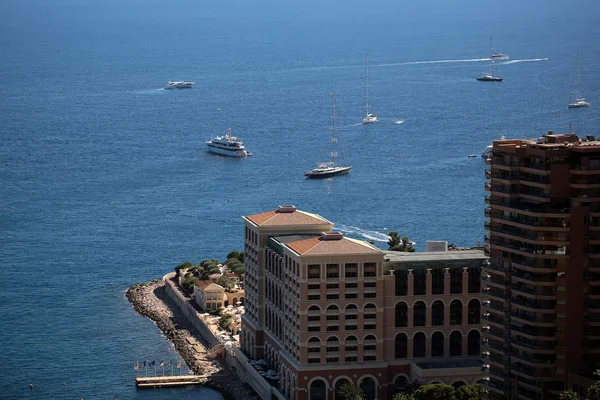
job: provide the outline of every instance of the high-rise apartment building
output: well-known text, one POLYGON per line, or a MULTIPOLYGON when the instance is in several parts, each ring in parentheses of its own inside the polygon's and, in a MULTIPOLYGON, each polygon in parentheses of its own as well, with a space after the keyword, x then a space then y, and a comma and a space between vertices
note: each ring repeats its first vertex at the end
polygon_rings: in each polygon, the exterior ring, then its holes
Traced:
POLYGON ((280 397, 295 400, 313 399, 326 400, 341 399, 339 389, 346 381, 360 387, 368 399, 391 399, 394 393, 404 390, 411 384, 424 384, 438 382, 458 385, 474 383, 482 379, 480 355, 481 297, 481 266, 488 260, 483 251, 474 250, 414 253, 385 252, 366 242, 345 237, 342 233, 331 231, 334 224, 318 215, 301 211, 292 206, 281 206, 276 210, 243 217, 245 229, 245 312, 242 317, 241 350, 251 360, 264 360, 266 368, 277 372, 278 380, 270 380, 280 397))
POLYGON ((490 263, 483 269, 483 361, 486 368, 484 381, 491 399, 554 399, 578 379, 578 374, 586 374, 600 366, 600 144, 591 137, 580 139, 574 134, 554 134, 550 131, 538 139, 494 141, 492 156, 485 161, 491 167, 486 170, 485 216, 491 218, 484 226, 489 231, 484 240, 489 247, 490 263))

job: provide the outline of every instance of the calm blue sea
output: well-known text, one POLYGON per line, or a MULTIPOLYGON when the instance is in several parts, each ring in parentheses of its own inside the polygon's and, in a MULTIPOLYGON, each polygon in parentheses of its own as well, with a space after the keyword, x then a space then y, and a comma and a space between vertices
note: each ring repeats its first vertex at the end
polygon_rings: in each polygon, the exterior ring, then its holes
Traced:
POLYGON ((182 261, 224 256, 243 245, 242 216, 289 204, 325 216, 351 237, 373 240, 385 248, 385 234, 393 229, 412 238, 423 251, 426 239, 447 240, 461 246, 473 246, 483 238, 484 164, 479 155, 494 138, 538 137, 544 130, 568 131, 570 122, 578 134, 600 136, 600 25, 600 3, 595 0, 510 0, 499 2, 428 0, 341 1, 319 0, 288 2, 271 0, 218 2, 174 0, 3 0, 0 9, 0 397, 36 399, 219 399, 219 394, 205 389, 135 391, 133 364, 143 360, 175 360, 178 355, 150 321, 136 314, 123 295, 130 285, 160 277, 182 261), (351 174, 324 181, 305 180, 302 173, 329 156, 330 92, 336 93, 340 151, 354 164, 351 174), (230 127, 255 156, 245 159, 227 159, 205 153, 204 141, 230 127), (359 126, 362 110, 365 51, 370 59, 370 104, 381 120, 377 125, 359 126), (506 79, 502 84, 476 82, 475 77, 488 69, 490 35, 497 51, 510 54, 511 60, 496 64, 496 74, 506 79), (583 93, 594 106, 588 109, 566 109, 578 51, 583 93), (167 91, 159 89, 170 80, 195 80, 193 90, 167 91))

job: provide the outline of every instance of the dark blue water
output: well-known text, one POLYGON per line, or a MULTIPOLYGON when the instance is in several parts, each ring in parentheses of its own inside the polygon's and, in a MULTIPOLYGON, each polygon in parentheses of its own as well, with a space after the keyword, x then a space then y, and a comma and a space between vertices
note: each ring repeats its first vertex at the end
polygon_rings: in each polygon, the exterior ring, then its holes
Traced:
POLYGON ((136 391, 133 382, 135 361, 176 359, 176 353, 151 322, 135 313, 123 295, 128 286, 160 277, 182 261, 224 256, 243 245, 241 216, 289 204, 325 216, 350 236, 374 240, 384 248, 385 234, 394 229, 414 240, 422 250, 427 239, 447 240, 461 246, 474 245, 483 238, 483 161, 466 155, 479 153, 496 138, 538 137, 544 130, 569 131, 600 136, 599 26, 600 6, 597 1, 504 1, 489 7, 479 1, 448 2, 444 0, 361 2, 305 1, 292 5, 277 1, 246 2, 46 0, 9 0, 0 3, 0 323, 0 393, 7 398, 140 398, 218 398, 218 394, 203 389, 136 391), (340 145, 354 166, 350 175, 323 181, 305 181, 303 172, 328 157, 331 91, 336 93, 340 145), (245 159, 226 159, 205 153, 204 141, 230 127, 256 156, 245 159), (464 61, 488 57, 491 34, 497 50, 511 55, 511 61, 497 63, 496 74, 505 78, 503 84, 485 84, 473 79, 489 67, 486 61, 464 61), (362 115, 364 56, 368 49, 370 61, 370 104, 382 122, 368 126, 357 125, 362 115), (583 93, 594 106, 588 109, 566 109, 578 51, 583 93), (192 91, 160 91, 168 80, 196 80, 192 91))

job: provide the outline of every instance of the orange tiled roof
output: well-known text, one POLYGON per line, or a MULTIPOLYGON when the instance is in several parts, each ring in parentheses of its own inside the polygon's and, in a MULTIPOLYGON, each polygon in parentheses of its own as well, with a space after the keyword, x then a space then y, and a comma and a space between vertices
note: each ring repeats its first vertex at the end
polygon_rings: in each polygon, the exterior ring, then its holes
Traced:
POLYGON ((346 237, 340 240, 323 240, 319 237, 315 237, 292 242, 285 244, 291 249, 301 255, 341 255, 360 254, 364 255, 371 254, 383 254, 381 250, 365 242, 353 239, 347 238, 346 237))
POLYGON ((297 210, 291 213, 279 212, 275 210, 265 212, 248 216, 245 217, 255 224, 261 226, 285 226, 306 225, 329 224, 333 224, 319 215, 297 210))

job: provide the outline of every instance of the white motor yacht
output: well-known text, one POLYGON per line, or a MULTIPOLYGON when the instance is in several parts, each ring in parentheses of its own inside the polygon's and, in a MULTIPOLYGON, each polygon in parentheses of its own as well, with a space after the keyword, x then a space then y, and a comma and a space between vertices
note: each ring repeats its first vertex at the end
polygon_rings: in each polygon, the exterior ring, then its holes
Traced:
POLYGON ((163 88, 166 89, 181 89, 192 88, 195 83, 196 82, 186 81, 169 81, 167 85, 163 88))
POLYGON ((245 157, 253 155, 250 152, 246 151, 243 145, 242 141, 231 135, 232 131, 230 127, 225 136, 217 136, 216 138, 206 141, 206 144, 209 152, 221 155, 232 157, 245 157))

